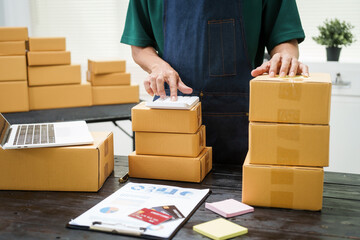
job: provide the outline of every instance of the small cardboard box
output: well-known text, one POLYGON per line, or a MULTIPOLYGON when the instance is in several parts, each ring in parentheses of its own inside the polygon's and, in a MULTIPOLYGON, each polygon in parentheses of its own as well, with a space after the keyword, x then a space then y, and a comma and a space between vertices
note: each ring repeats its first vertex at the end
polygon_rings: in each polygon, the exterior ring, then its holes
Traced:
POLYGON ((25 55, 25 41, 11 41, 9 42, 0 42, 0 56, 8 56, 21 55, 25 55))
POLYGON ((0 148, 0 190, 20 190, 43 191, 78 191, 95 192, 99 190, 107 178, 112 172, 114 167, 113 134, 109 132, 92 133, 94 140, 94 144, 89 145, 66 147, 40 148, 26 149, 4 150, 0 148))
POLYGON ((88 71, 92 72, 95 74, 109 73, 118 72, 125 72, 126 70, 126 61, 124 60, 106 60, 102 61, 90 60, 89 58, 88 63, 88 71))
POLYGON ((250 106, 249 121, 271 122, 294 123, 317 124, 329 124, 330 115, 331 83, 331 79, 329 74, 321 73, 312 73, 309 78, 299 76, 291 78, 270 78, 267 74, 257 77, 250 81, 250 106))
POLYGON ((95 74, 89 71, 87 71, 87 81, 92 82, 90 83, 94 86, 101 86, 120 85, 130 85, 131 81, 131 77, 130 73, 125 73, 120 72, 116 73, 99 74, 95 74))
POLYGON ((294 167, 286 166, 264 165, 255 165, 249 163, 249 154, 244 162, 243 169, 242 196, 242 202, 254 206, 271 207, 286 208, 318 211, 322 209, 323 181, 324 173, 323 168, 309 167, 294 167))
POLYGON ((46 86, 29 87, 29 102, 30 110, 50 109, 57 108, 79 107, 84 106, 92 106, 92 99, 91 84, 70 84, 68 85, 46 86))
POLYGON ((0 81, 20 81, 27 80, 26 67, 26 57, 24 56, 0 56, 0 81))
POLYGON ((0 113, 11 112, 15 112, 28 111, 29 109, 28 87, 26 81, 9 81, 7 82, 0 82, 0 113))
POLYGON ((58 66, 28 66, 28 80, 29 86, 53 85, 66 84, 81 84, 81 69, 80 65, 60 65, 58 66))
POLYGON ((66 49, 66 41, 65 37, 50 37, 52 38, 44 37, 30 37, 29 40, 29 51, 65 51, 66 49))
POLYGON ((263 123, 255 122, 250 122, 249 127, 249 144, 250 164, 263 164, 286 165, 324 167, 329 165, 329 137, 330 129, 329 125, 292 124, 263 123))
POLYGON ((145 106, 145 101, 132 108, 131 114, 132 118, 132 130, 136 132, 158 132, 181 133, 194 133, 198 130, 202 123, 201 104, 200 102, 195 105, 192 109, 188 110, 157 109, 152 109, 145 106))
POLYGON ((93 105, 119 104, 126 103, 135 103, 139 102, 139 86, 137 85, 131 85, 127 86, 98 86, 92 87, 93 105))
POLYGON ((154 179, 169 180, 191 182, 201 182, 212 168, 212 147, 206 147, 198 156, 194 158, 180 157, 166 156, 144 155, 138 155, 134 152, 130 154, 128 159, 129 163, 129 177, 154 179))
POLYGON ((170 133, 148 132, 135 132, 135 149, 137 154, 142 155, 161 155, 174 156, 193 157, 197 157, 206 145, 206 136, 205 125, 202 125, 197 132, 193 134, 185 133, 170 133))
POLYGON ((0 41, 24 41, 28 40, 28 31, 27 27, 0 27, 0 41))
POLYGON ((71 63, 71 55, 69 51, 57 51, 37 52, 30 52, 32 51, 28 52, 27 53, 28 66, 36 66, 57 65, 70 65, 71 63))

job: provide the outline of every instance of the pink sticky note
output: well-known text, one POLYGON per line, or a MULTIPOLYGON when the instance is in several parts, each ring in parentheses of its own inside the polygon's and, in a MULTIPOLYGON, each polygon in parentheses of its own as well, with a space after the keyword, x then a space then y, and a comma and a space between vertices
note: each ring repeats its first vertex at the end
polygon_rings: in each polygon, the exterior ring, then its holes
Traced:
POLYGON ((240 215, 254 211, 254 208, 245 204, 240 202, 233 199, 229 199, 221 201, 210 203, 206 202, 204 207, 222 216, 227 218, 235 216, 240 215))

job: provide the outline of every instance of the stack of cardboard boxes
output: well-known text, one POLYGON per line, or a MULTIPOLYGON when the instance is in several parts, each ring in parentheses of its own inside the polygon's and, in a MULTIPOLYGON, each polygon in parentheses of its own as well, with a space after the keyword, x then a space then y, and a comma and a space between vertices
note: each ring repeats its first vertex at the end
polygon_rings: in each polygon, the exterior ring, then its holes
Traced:
POLYGON ((26 60, 25 56, 26 50, 25 43, 28 39, 28 31, 26 27, 0 27, 0 112, 6 112, 29 111, 28 93, 26 66, 26 60))
POLYGON ((243 167, 243 202, 252 205, 259 206, 314 210, 321 210, 322 206, 323 180, 323 167, 328 166, 329 160, 329 130, 331 87, 330 75, 313 73, 309 78, 297 77, 288 79, 280 78, 269 78, 266 74, 250 81, 249 146, 249 153, 243 167))
POLYGON ((66 51, 66 45, 65 38, 29 38, 29 50, 27 54, 28 66, 28 74, 29 94, 30 110, 32 110, 86 106, 92 106, 92 101, 91 88, 90 84, 81 84, 81 70, 80 65, 71 65, 71 59, 70 52, 66 51))
POLYGON ((153 109, 146 107, 144 102, 139 104, 132 109, 132 127, 135 132, 135 152, 129 155, 129 175, 132 177, 169 180, 195 182, 201 182, 209 171, 212 169, 212 147, 206 147, 206 142, 205 127, 202 123, 201 108, 201 103, 196 104, 192 109, 188 110, 153 109))
POLYGON ((101 61, 89 60, 88 61, 87 81, 91 83, 92 87, 93 105, 117 104, 126 103, 135 103, 139 102, 139 85, 131 85, 130 74, 126 72, 126 62, 123 60, 101 61))

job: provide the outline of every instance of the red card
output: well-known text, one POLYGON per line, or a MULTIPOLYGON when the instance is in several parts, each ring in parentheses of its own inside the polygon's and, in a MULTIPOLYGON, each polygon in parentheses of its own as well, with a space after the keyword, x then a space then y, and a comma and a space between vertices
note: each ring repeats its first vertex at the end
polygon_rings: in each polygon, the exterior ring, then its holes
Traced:
POLYGON ((151 224, 156 225, 161 223, 172 218, 172 216, 152 209, 144 208, 140 210, 129 215, 129 216, 146 222, 151 224))

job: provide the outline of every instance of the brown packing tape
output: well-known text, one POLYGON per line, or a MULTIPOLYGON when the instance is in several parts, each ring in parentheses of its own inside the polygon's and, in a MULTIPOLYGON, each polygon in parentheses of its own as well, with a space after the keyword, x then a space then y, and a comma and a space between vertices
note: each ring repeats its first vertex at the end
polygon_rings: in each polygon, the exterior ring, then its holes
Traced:
POLYGON ((205 130, 206 128, 204 124, 204 128, 199 131, 200 139, 200 149, 206 145, 205 130))
POLYGON ((290 185, 292 185, 294 182, 294 173, 293 169, 289 168, 275 168, 270 170, 272 171, 270 172, 271 176, 271 184, 290 185))
POLYGON ((301 101, 302 84, 301 84, 297 82, 286 82, 284 83, 280 83, 279 86, 279 98, 282 99, 297 101, 301 101))
POLYGON ((201 110, 201 104, 200 106, 197 110, 198 125, 201 126, 202 121, 201 110))
POLYGON ((278 109, 278 112, 277 121, 282 122, 293 122, 295 123, 300 122, 300 110, 288 109, 278 109))
POLYGON ((277 149, 277 155, 276 160, 277 158, 277 164, 290 165, 298 165, 300 157, 299 150, 286 148, 278 146, 277 149))
POLYGON ((290 140, 295 141, 299 141, 300 139, 300 125, 296 125, 292 124, 293 125, 283 124, 278 124, 276 125, 277 129, 277 136, 282 139, 290 140))
POLYGON ((108 154, 109 150, 109 146, 108 139, 106 139, 104 143, 104 149, 105 147, 104 152, 104 153, 105 158, 108 154))
POLYGON ((293 192, 279 191, 271 191, 270 194, 270 206, 275 207, 289 208, 293 208, 294 196, 293 192))
POLYGON ((109 175, 109 166, 107 165, 109 165, 107 161, 104 166, 104 175, 107 176, 109 175))

